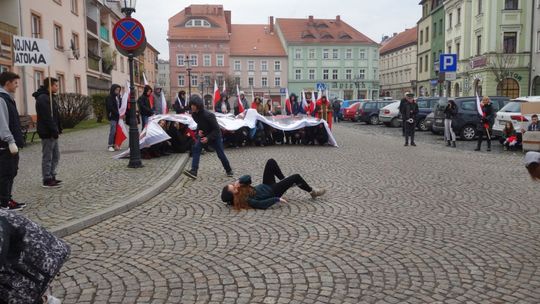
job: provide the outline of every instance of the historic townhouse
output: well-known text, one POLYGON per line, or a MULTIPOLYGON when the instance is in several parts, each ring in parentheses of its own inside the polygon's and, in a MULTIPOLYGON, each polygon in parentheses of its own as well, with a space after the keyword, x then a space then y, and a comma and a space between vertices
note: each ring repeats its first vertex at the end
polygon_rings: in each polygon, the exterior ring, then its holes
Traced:
POLYGON ((431 18, 432 0, 424 0, 419 3, 422 5, 422 16, 417 25, 418 36, 417 51, 417 95, 422 96, 426 96, 432 94, 432 88, 431 76, 434 72, 432 64, 429 64, 433 61, 433 57, 431 54, 432 16, 431 18))
POLYGON ((384 96, 398 99, 404 96, 404 93, 408 91, 415 92, 417 72, 417 28, 415 27, 395 35, 387 40, 379 50, 380 56, 380 65, 381 91, 384 96))
POLYGON ((245 91, 246 96, 250 96, 252 89, 255 95, 264 96, 278 102, 281 101, 280 89, 286 87, 287 83, 288 64, 287 55, 280 41, 278 36, 274 31, 274 26, 273 17, 270 17, 270 24, 252 25, 233 25, 230 44, 231 48, 230 55, 230 75, 234 78, 234 82, 239 84, 240 90, 245 91))
POLYGON ((328 88, 330 97, 338 97, 346 99, 361 98, 375 99, 379 97, 379 59, 378 44, 346 23, 338 16, 334 19, 318 19, 311 16, 306 19, 300 19, 278 18, 276 24, 276 30, 288 55, 288 87, 290 92, 300 93, 301 90, 312 91, 317 91, 317 84, 328 88))
POLYGON ((532 60, 531 75, 531 86, 530 95, 540 96, 540 0, 534 0, 532 11, 534 12, 533 17, 533 27, 531 39, 532 51, 531 56, 532 60))

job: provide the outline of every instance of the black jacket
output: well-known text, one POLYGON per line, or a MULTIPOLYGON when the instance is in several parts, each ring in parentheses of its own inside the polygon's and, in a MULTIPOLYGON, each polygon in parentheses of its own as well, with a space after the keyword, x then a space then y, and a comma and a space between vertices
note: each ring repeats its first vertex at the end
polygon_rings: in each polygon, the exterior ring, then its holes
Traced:
POLYGON ((57 138, 62 133, 62 129, 58 105, 56 100, 56 96, 53 96, 52 116, 51 113, 51 107, 48 90, 42 86, 32 95, 36 100, 37 126, 37 132, 40 138, 44 139, 53 138, 57 138))
POLYGON ((119 119, 119 107, 121 102, 120 97, 120 96, 115 94, 115 90, 121 86, 114 84, 111 87, 109 96, 107 96, 106 101, 106 103, 107 117, 109 121, 118 121, 119 119))
POLYGON ((189 105, 188 104, 185 98, 183 98, 177 97, 174 102, 173 105, 173 107, 176 113, 179 114, 185 113, 190 111, 189 105))
POLYGON ((141 116, 146 116, 148 117, 154 115, 154 112, 151 107, 149 97, 144 94, 142 95, 141 95, 137 101, 138 107, 139 107, 139 111, 141 116))
POLYGON ((490 103, 482 107, 483 112, 485 113, 485 117, 482 116, 480 119, 479 128, 483 129, 484 128, 483 124, 486 123, 488 123, 490 128, 493 126, 495 115, 492 104, 490 103))
POLYGON ((193 119, 197 124, 197 131, 202 130, 204 134, 203 137, 207 137, 209 143, 213 142, 216 140, 221 140, 221 131, 217 121, 216 116, 212 113, 205 109, 202 109, 197 112, 192 114, 193 119))
POLYGON ((456 107, 452 107, 450 106, 452 105, 448 104, 445 109, 444 111, 445 117, 445 119, 453 119, 457 116, 457 112, 458 112, 456 107))
POLYGON ((224 100, 220 100, 220 101, 216 103, 216 106, 215 111, 218 113, 223 113, 222 110, 222 105, 224 101, 228 113, 230 113, 231 109, 231 107, 228 101, 229 100, 222 101, 224 100))
POLYGON ((399 106, 399 112, 403 118, 404 114, 405 116, 405 105, 407 104, 407 100, 408 99, 404 98, 402 99, 401 100, 399 106))
POLYGON ((403 107, 403 121, 406 121, 411 118, 414 120, 416 119, 416 115, 418 114, 419 110, 417 103, 415 102, 409 103, 411 102, 406 102, 404 106, 403 107))
MULTIPOLYGON (((4 93, 0 93, 0 101, 2 98, 5 102, 7 107, 9 121, 8 126, 10 132, 18 147, 21 148, 24 146, 24 137, 21 128, 19 118, 19 114, 17 109, 16 104, 12 97, 8 94, 4 93)), ((0 148, 7 148, 9 143, 0 139, 0 148)))

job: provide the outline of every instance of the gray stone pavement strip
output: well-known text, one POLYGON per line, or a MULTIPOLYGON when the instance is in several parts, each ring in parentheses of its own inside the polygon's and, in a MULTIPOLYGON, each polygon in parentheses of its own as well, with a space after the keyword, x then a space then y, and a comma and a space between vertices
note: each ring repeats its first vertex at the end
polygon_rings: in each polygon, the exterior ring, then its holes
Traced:
POLYGON ((75 303, 538 303, 540 299, 540 213, 538 203, 538 184, 530 181, 521 163, 521 157, 511 154, 458 151, 418 141, 419 147, 403 147, 401 140, 366 129, 346 127, 338 124, 334 130, 341 148, 292 146, 234 149, 226 150, 237 176, 251 172, 254 182, 260 182, 265 160, 273 156, 282 166, 285 174, 301 173, 312 186, 324 186, 329 190, 326 196, 314 200, 297 188, 285 194, 290 203, 267 210, 233 211, 219 202, 221 187, 234 180, 226 176, 215 154, 203 155, 198 180, 192 181, 182 176, 166 190, 146 204, 65 238, 72 246, 72 256, 53 285, 53 293, 66 304, 75 303))
POLYGON ((14 184, 14 199, 28 204, 23 213, 30 218, 62 236, 120 213, 145 201, 158 194, 177 178, 187 160, 187 155, 174 155, 148 160, 143 160, 144 168, 136 169, 127 169, 128 159, 118 160, 110 158, 115 154, 106 151, 107 145, 108 126, 65 134, 60 137, 60 145, 61 155, 57 178, 63 180, 63 187, 56 189, 45 189, 41 187, 41 144, 33 144, 22 150, 19 172, 14 184))

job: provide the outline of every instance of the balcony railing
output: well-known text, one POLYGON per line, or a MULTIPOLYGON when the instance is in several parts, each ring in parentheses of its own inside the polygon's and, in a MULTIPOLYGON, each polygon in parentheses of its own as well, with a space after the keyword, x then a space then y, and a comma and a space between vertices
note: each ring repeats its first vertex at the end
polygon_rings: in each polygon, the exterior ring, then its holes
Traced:
POLYGON ((96 35, 98 34, 97 29, 97 22, 89 17, 87 17, 87 27, 88 31, 89 31, 96 35))
POLYGON ((100 38, 104 40, 105 41, 109 42, 109 31, 106 27, 102 26, 100 28, 100 38))
POLYGON ((100 60, 95 58, 93 58, 89 56, 88 61, 88 68, 94 71, 100 72, 100 60))

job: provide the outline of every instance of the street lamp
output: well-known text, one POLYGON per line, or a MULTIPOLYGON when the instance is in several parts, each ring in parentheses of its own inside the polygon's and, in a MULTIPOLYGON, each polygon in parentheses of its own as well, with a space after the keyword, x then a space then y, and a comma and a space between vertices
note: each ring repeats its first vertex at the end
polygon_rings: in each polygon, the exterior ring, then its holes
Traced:
POLYGON ((190 65, 191 63, 191 59, 187 59, 189 60, 186 60, 187 66, 186 70, 188 73, 188 103, 191 97, 191 73, 192 69, 190 65))
MULTIPOLYGON (((139 168, 143 167, 141 160, 139 141, 139 134, 136 116, 135 84, 134 83, 134 59, 135 55, 133 51, 128 51, 128 61, 130 85, 130 98, 129 102, 130 106, 129 113, 129 138, 130 158, 128 166, 130 168, 139 168)), ((135 12, 136 0, 122 0, 121 5, 121 12, 124 13, 127 18, 131 18, 131 14, 135 12)))
POLYGON ((354 82, 357 92, 357 99, 360 99, 360 87, 364 88, 364 84, 362 80, 365 79, 358 74, 354 76, 354 82))

